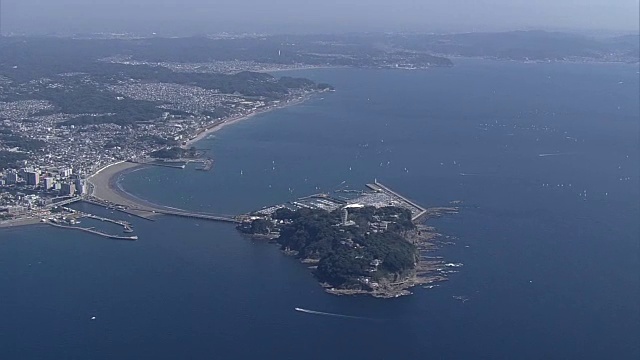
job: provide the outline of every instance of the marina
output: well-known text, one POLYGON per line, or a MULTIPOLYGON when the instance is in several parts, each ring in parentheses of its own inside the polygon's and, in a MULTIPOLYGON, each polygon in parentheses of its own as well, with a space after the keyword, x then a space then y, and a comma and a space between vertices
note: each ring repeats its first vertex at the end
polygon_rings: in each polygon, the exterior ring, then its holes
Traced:
POLYGON ((326 210, 330 212, 345 207, 362 207, 371 206, 376 208, 390 206, 394 206, 409 210, 411 212, 413 221, 419 220, 423 216, 428 213, 428 210, 394 191, 377 181, 377 178, 373 183, 365 185, 370 191, 350 190, 336 190, 336 193, 341 193, 345 195, 338 197, 325 193, 321 193, 299 198, 296 200, 282 204, 266 207, 253 213, 257 215, 270 215, 281 208, 287 208, 294 211, 302 208, 326 210))

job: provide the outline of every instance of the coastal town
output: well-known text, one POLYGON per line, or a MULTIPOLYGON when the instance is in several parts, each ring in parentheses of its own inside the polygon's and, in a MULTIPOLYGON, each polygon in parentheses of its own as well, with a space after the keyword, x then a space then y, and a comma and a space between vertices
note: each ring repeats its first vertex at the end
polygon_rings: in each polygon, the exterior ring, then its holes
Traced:
MULTIPOLYGON (((126 79, 104 86, 113 95, 113 102, 132 101, 157 104, 158 116, 127 124, 118 124, 102 119, 111 117, 110 113, 97 113, 80 114, 68 113, 53 101, 43 100, 0 101, 0 221, 0 225, 33 222, 38 219, 51 217, 51 212, 60 201, 93 195, 95 187, 88 179, 110 165, 127 161, 135 163, 154 163, 153 153, 165 149, 186 149, 215 130, 255 114, 301 101, 316 92, 329 90, 329 87, 319 88, 306 80, 302 86, 287 88, 285 93, 279 96, 246 96, 238 93, 228 94, 215 90, 188 85, 126 79)), ((17 86, 7 79, 3 79, 4 94, 17 88, 32 95, 51 89, 73 92, 82 84, 92 83, 92 77, 85 74, 65 74, 54 79, 45 79, 17 86)), ((258 74, 263 81, 276 81, 274 77, 258 74)), ((203 166, 211 168, 211 159, 203 166)))
MULTIPOLYGON (((211 38, 111 40, 94 43, 92 39, 45 39, 46 47, 36 39, 2 38, 3 54, 0 64, 0 227, 43 223, 62 229, 80 231, 116 240, 138 240, 131 222, 101 217, 71 206, 79 200, 150 221, 159 214, 235 224, 240 232, 279 243, 281 250, 308 265, 327 292, 338 295, 366 294, 378 297, 394 297, 411 294, 409 289, 416 286, 432 287, 461 265, 425 255, 442 245, 436 240, 443 237, 424 223, 425 219, 458 212, 458 207, 424 208, 374 180, 367 191, 331 196, 327 193, 308 196, 285 204, 275 205, 247 214, 221 215, 167 207, 136 198, 116 186, 120 175, 144 165, 185 169, 191 162, 200 164, 197 170, 210 171, 215 165, 215 155, 198 148, 196 143, 216 131, 260 113, 305 101, 316 94, 334 90, 331 85, 277 71, 326 68, 358 68, 391 69, 402 71, 454 66, 450 59, 440 54, 492 58, 499 55, 470 53, 464 35, 451 38, 388 36, 381 38, 362 36, 335 38, 258 36, 220 40, 211 38), (121 226, 117 235, 90 224, 96 220, 121 226)), ((503 60, 546 62, 553 61, 636 61, 632 51, 619 46, 612 49, 599 43, 586 46, 605 46, 591 56, 578 58, 561 48, 549 48, 533 57, 526 51, 511 54, 503 60)))

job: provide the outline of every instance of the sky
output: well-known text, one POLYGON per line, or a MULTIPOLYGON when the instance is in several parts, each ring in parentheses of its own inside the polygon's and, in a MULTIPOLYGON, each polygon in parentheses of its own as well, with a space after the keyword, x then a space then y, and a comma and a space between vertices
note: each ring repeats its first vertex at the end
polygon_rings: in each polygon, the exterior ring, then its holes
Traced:
POLYGON ((1 23, 3 33, 151 32, 170 35, 184 35, 223 32, 265 32, 288 33, 390 31, 438 32, 497 31, 522 29, 637 32, 639 27, 639 0, 0 0, 2 4, 1 23))

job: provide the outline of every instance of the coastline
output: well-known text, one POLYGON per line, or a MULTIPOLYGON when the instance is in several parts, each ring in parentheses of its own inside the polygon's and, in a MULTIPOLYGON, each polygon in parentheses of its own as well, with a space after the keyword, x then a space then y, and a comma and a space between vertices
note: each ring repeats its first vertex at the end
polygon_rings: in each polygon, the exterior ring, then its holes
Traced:
POLYGON ((193 138, 186 141, 184 147, 189 147, 202 140, 209 135, 218 131, 227 126, 235 124, 261 114, 267 113, 271 111, 288 107, 300 104, 310 99, 313 94, 309 94, 296 98, 295 98, 270 107, 262 108, 250 113, 235 116, 225 119, 220 122, 202 130, 198 135, 193 138))
MULTIPOLYGON (((136 171, 146 167, 147 165, 132 162, 125 160, 118 160, 102 167, 86 178, 89 197, 126 207, 131 214, 149 219, 156 215, 154 210, 177 210, 167 206, 157 204, 129 193, 120 186, 119 180, 122 175, 136 171)), ((209 135, 218 131, 225 127, 270 111, 300 104, 310 99, 313 95, 324 91, 313 91, 281 102, 267 107, 261 108, 249 113, 233 116, 219 121, 202 130, 195 136, 184 143, 183 147, 191 146, 209 135)), ((19 217, 10 220, 0 221, 0 228, 14 227, 39 224, 41 219, 30 217, 19 217)))
MULTIPOLYGON (((133 208, 137 207, 166 208, 165 206, 153 203, 144 199, 139 198, 127 192, 119 186, 118 181, 120 177, 124 174, 139 170, 145 167, 145 165, 123 161, 117 161, 102 168, 87 178, 87 182, 91 185, 89 194, 99 199, 133 208)), ((260 109, 251 113, 236 116, 228 118, 203 130, 195 137, 186 141, 184 147, 191 146, 225 127, 251 118, 257 115, 262 114, 279 109, 300 104, 310 99, 316 93, 312 93, 296 98, 292 99, 270 107, 260 109)))
POLYGON ((21 218, 9 220, 0 221, 0 228, 11 228, 24 226, 41 224, 42 222, 37 218, 33 218, 29 217, 31 218, 21 218))
POLYGON ((122 174, 141 169, 144 165, 124 161, 120 161, 109 165, 103 168, 88 178, 87 181, 90 185, 90 195, 103 200, 131 207, 141 205, 140 201, 135 200, 125 192, 120 190, 117 183, 119 178, 122 174))

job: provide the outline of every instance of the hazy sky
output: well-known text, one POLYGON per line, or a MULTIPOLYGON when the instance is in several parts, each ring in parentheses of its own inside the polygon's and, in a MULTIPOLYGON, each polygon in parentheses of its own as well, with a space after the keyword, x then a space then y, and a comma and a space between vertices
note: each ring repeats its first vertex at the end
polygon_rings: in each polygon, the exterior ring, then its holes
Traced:
POLYGON ((185 34, 227 31, 314 32, 371 31, 455 31, 529 29, 553 29, 637 31, 639 24, 639 0, 0 0, 2 4, 2 27, 4 32, 33 32, 154 31, 164 34, 185 34))

